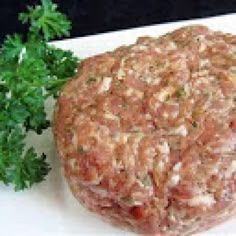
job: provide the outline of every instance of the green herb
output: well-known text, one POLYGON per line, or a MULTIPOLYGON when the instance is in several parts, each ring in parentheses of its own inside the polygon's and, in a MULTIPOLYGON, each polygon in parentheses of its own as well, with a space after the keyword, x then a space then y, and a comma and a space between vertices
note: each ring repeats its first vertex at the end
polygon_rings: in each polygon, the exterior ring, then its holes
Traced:
POLYGON ((131 130, 128 132, 136 134, 137 132, 137 134, 140 133, 140 130, 136 130, 135 129, 131 130))
POLYGON ((204 94, 204 99, 207 100, 210 98, 211 94, 207 92, 205 93, 204 94))
POLYGON ((53 4, 51 0, 41 0, 41 5, 39 5, 35 7, 29 6, 27 7, 28 11, 29 12, 23 13, 22 12, 19 16, 19 20, 20 20, 24 23, 30 23, 30 25, 29 30, 33 37, 37 37, 38 34, 42 35, 45 40, 47 40, 47 41, 56 37, 69 36, 69 33, 71 28, 71 24, 67 19, 67 17, 58 11, 57 10, 57 5, 53 4))
POLYGON ((140 181, 144 187, 148 187, 152 186, 152 181, 149 175, 147 174, 143 175, 140 179, 140 181))
POLYGON ((136 202, 133 196, 131 195, 124 197, 121 198, 121 202, 122 200, 126 205, 131 206, 135 205, 136 202))
POLYGON ((198 126, 197 122, 195 121, 193 121, 192 124, 193 128, 197 128, 198 126))
POLYGON ((41 134, 43 130, 49 127, 50 123, 46 118, 46 114, 44 108, 44 103, 47 98, 51 96, 56 97, 62 85, 71 77, 75 74, 78 63, 78 58, 74 57, 70 51, 64 51, 48 44, 47 41, 58 36, 68 36, 71 24, 63 14, 57 11, 57 5, 53 4, 50 0, 42 0, 41 5, 33 7, 28 7, 28 12, 20 14, 19 19, 24 23, 29 23, 29 31, 25 40, 21 35, 17 34, 7 36, 0 50, 0 156, 0 181, 6 184, 12 184, 16 190, 22 190, 31 186, 43 180, 50 170, 49 164, 47 163, 45 154, 38 155, 33 147, 26 147, 25 142, 25 138, 29 130, 35 131, 36 133, 41 134))
POLYGON ((118 107, 121 108, 126 108, 127 107, 127 103, 123 102, 119 104, 118 107))
POLYGON ((89 77, 87 81, 87 84, 91 84, 95 82, 96 82, 96 78, 92 77, 89 77))
POLYGON ((77 148, 77 152, 81 155, 84 155, 85 153, 85 151, 83 147, 82 146, 78 146, 77 148))
POLYGON ((170 94, 168 94, 166 100, 167 101, 169 101, 171 98, 170 94))
POLYGON ((184 88, 181 88, 177 90, 176 93, 176 97, 178 98, 185 97, 186 96, 186 92, 185 92, 184 88))

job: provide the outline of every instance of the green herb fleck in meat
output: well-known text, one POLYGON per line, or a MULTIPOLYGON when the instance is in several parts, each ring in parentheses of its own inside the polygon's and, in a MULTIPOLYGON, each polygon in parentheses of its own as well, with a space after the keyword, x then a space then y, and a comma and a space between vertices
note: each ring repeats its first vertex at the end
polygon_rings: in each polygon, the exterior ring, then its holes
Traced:
POLYGON ((91 84, 95 82, 96 82, 96 78, 92 77, 89 77, 87 81, 87 84, 91 84))
POLYGON ((85 153, 85 151, 83 147, 82 146, 78 146, 77 148, 77 152, 81 155, 84 155, 85 153))
POLYGON ((152 181, 149 175, 147 174, 143 175, 140 179, 140 181, 144 187, 148 187, 152 186, 152 181))
POLYGON ((176 96, 178 99, 186 96, 186 92, 185 92, 184 88, 181 88, 176 91, 176 96))
POLYGON ((198 126, 197 122, 195 121, 193 121, 192 124, 193 128, 197 128, 198 126))

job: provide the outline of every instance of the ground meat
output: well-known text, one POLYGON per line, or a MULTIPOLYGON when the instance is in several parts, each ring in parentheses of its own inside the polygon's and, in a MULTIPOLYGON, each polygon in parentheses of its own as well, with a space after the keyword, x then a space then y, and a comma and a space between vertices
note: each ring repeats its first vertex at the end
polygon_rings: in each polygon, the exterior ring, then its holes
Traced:
POLYGON ((56 143, 63 165, 66 178, 75 197, 86 207, 116 225, 143 234, 170 235, 187 235, 207 229, 236 214, 236 79, 236 37, 229 34, 214 32, 203 26, 196 25, 182 28, 158 38, 142 37, 133 45, 120 47, 114 51, 86 59, 81 63, 78 75, 64 86, 57 101, 54 119, 54 130, 56 143))

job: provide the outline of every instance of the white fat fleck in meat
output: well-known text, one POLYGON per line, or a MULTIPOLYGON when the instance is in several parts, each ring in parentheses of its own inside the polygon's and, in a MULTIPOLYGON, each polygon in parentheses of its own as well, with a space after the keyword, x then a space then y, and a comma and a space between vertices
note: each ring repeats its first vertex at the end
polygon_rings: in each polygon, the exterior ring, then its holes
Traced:
POLYGON ((227 169, 224 174, 225 174, 226 179, 227 178, 230 178, 234 173, 236 170, 236 160, 233 160, 231 164, 227 169))
POLYGON ((170 129, 169 133, 170 135, 174 135, 183 136, 183 137, 187 136, 188 132, 187 127, 186 129, 185 125, 181 125, 178 127, 170 129))
POLYGON ((118 80, 122 80, 125 75, 125 73, 123 69, 122 68, 118 68, 120 69, 117 71, 117 78, 118 80))
POLYGON ((209 92, 206 97, 205 100, 205 102, 202 108, 205 112, 209 107, 210 109, 210 107, 212 104, 213 96, 211 92, 209 92))
POLYGON ((173 118, 177 118, 179 114, 179 110, 177 110, 172 112, 171 111, 170 116, 173 118))
POLYGON ((73 133, 72 139, 72 143, 75 148, 77 148, 78 144, 78 138, 76 133, 73 133))
POLYGON ((135 133, 134 145, 133 146, 135 155, 136 154, 138 154, 138 151, 139 145, 141 141, 144 137, 145 136, 144 133, 140 133, 142 132, 138 133, 135 133))
POLYGON ((139 98, 143 98, 144 94, 143 92, 136 90, 134 90, 134 94, 139 98))
POLYGON ((144 50, 148 49, 147 45, 140 45, 139 48, 139 50, 144 50))
POLYGON ((127 139, 132 135, 129 133, 116 133, 113 138, 113 140, 117 142, 125 143, 129 140, 127 139))
POLYGON ((167 98, 174 93, 175 89, 173 88, 175 87, 169 86, 164 88, 158 93, 157 93, 154 95, 156 99, 157 98, 159 101, 163 102, 166 101, 167 98))
POLYGON ((132 88, 128 88, 126 91, 126 95, 129 96, 131 96, 133 92, 133 89, 132 88))
POLYGON ((145 156, 151 158, 155 156, 156 155, 156 151, 155 148, 151 147, 149 148, 147 148, 144 152, 145 156))
POLYGON ((233 193, 232 195, 232 199, 236 200, 236 193, 233 193))
POLYGON ((152 81, 152 85, 159 85, 161 81, 161 77, 155 77, 152 81))
POLYGON ((173 222, 177 222, 175 221, 177 220, 175 215, 171 214, 168 216, 168 219, 173 222))
POLYGON ((227 79, 228 78, 235 86, 236 84, 236 73, 231 71, 228 73, 227 79))
POLYGON ((179 104, 170 100, 166 101, 166 104, 174 109, 171 111, 166 112, 165 110, 163 113, 163 117, 167 118, 169 117, 174 118, 174 119, 178 117, 179 113, 179 104), (166 113, 168 114, 165 114, 166 113))
POLYGON ((146 82, 147 84, 151 84, 153 80, 153 78, 149 76, 147 76, 142 79, 142 80, 146 82))
POLYGON ((159 171, 163 171, 164 169, 165 164, 164 161, 160 160, 157 164, 157 168, 159 171))
POLYGON ((76 120, 79 121, 77 122, 84 121, 86 119, 85 114, 81 113, 77 118, 76 120))
POLYGON ((236 46, 234 45, 232 45, 231 48, 230 55, 232 55, 235 59, 236 55, 236 46))
POLYGON ((236 66, 231 66, 229 69, 230 72, 234 74, 236 74, 236 66))
POLYGON ((209 70, 205 69, 206 70, 202 70, 198 72, 198 76, 201 77, 202 77, 202 81, 205 81, 205 77, 208 76, 209 76, 209 70))
POLYGON ((122 134, 120 140, 122 141, 120 142, 126 143, 127 142, 129 137, 130 137, 130 134, 122 134))
POLYGON ((124 169, 125 168, 121 160, 112 159, 112 165, 115 170, 119 171, 124 169))
POLYGON ((173 171, 170 177, 168 182, 168 186, 172 187, 178 184, 180 180, 181 177, 180 176, 179 172, 182 166, 182 164, 183 163, 180 162, 176 163, 173 167, 172 171, 173 171))
POLYGON ((101 84, 99 91, 100 93, 108 91, 110 89, 111 81, 112 83, 112 78, 110 77, 104 77, 101 84))
POLYGON ((194 99, 193 98, 189 100, 191 104, 194 104, 194 99))
POLYGON ((95 115, 97 112, 97 110, 93 108, 93 110, 92 108, 90 114, 93 115, 95 115))
POLYGON ((218 153, 222 154, 229 153, 233 152, 235 150, 236 142, 236 135, 235 135, 229 139, 223 140, 221 140, 217 143, 216 144, 212 143, 212 144, 208 146, 208 149, 212 150, 213 153, 218 153))
POLYGON ((147 46, 145 45, 137 45, 132 49, 139 51, 146 51, 147 50, 147 46))
POLYGON ((139 98, 143 98, 144 94, 144 93, 138 90, 136 90, 132 88, 128 88, 126 91, 126 95, 129 96, 135 95, 139 98))
POLYGON ((187 202, 189 206, 195 206, 204 205, 208 207, 212 206, 216 201, 213 194, 204 194, 206 195, 201 195, 193 197, 193 198, 188 200, 187 202))
POLYGON ((152 115, 151 117, 150 113, 146 113, 148 114, 145 114, 145 118, 148 120, 151 120, 152 119, 152 115))
POLYGON ((219 173, 219 163, 216 163, 212 169, 210 169, 209 173, 213 175, 215 175, 219 173))
POLYGON ((170 149, 169 144, 165 141, 159 144, 156 145, 158 146, 156 146, 160 153, 163 154, 169 154, 170 153, 170 149))
POLYGON ((176 172, 180 171, 180 170, 182 166, 182 162, 179 162, 175 164, 173 168, 173 171, 176 172))
POLYGON ((168 118, 169 116, 170 115, 166 112, 165 112, 161 115, 165 118, 168 118))
POLYGON ((202 70, 195 72, 192 73, 192 77, 195 78, 199 78, 195 81, 195 85, 198 85, 205 82, 206 75, 207 76, 209 76, 209 70, 203 69, 205 70, 202 70))
POLYGON ((205 41, 205 35, 199 34, 201 35, 198 35, 195 37, 199 42, 204 41, 205 41))
POLYGON ((111 112, 106 112, 104 115, 105 118, 111 120, 118 120, 119 122, 119 117, 114 115, 115 114, 109 113, 111 112))
POLYGON ((108 193, 107 190, 97 187, 91 187, 90 190, 95 193, 99 195, 101 196, 99 197, 107 197, 108 193))
MULTIPOLYGON (((225 99, 225 97, 222 92, 222 90, 218 90, 214 92, 214 98, 217 98, 220 102, 220 99, 225 99)), ((227 102, 229 102, 229 100, 225 100, 225 104, 227 102)))
POLYGON ((129 69, 128 72, 129 75, 133 75, 134 73, 135 72, 131 69, 129 69))
POLYGON ((185 96, 188 97, 190 96, 190 87, 189 83, 186 83, 184 86, 184 88, 185 96))
MULTIPOLYGON (((98 141, 101 142, 104 138, 105 137, 109 136, 110 132, 109 128, 108 127, 104 125, 100 125, 99 128, 100 129, 96 129, 92 130, 89 134, 89 137, 93 137, 94 138, 98 141)), ((107 140, 108 141, 104 143, 112 149, 114 148, 114 143, 107 142, 109 141, 107 140)))
POLYGON ((117 78, 118 80, 122 80, 125 75, 125 73, 123 69, 124 64, 127 58, 125 57, 123 58, 122 58, 119 69, 118 68, 117 74, 117 78))
POLYGON ((175 42, 174 41, 170 41, 169 44, 166 49, 169 50, 173 50, 177 49, 177 46, 175 42))
POLYGON ((172 174, 168 182, 168 186, 171 187, 175 186, 179 183, 180 179, 180 175, 176 173, 172 174))
POLYGON ((205 43, 201 43, 199 48, 199 52, 202 52, 206 50, 207 46, 205 43))
POLYGON ((153 107, 155 111, 161 106, 161 102, 159 101, 155 102, 155 104, 153 106, 153 107))
POLYGON ((199 61, 199 68, 201 69, 209 65, 210 62, 209 59, 203 59, 199 61))
POLYGON ((162 51, 159 47, 155 47, 157 48, 154 48, 154 51, 157 53, 162 53, 162 51))
POLYGON ((207 46, 207 43, 204 35, 200 35, 196 37, 197 39, 200 43, 199 50, 198 50, 200 53, 206 50, 207 46))
POLYGON ((211 75, 207 77, 209 81, 213 81, 217 79, 216 78, 214 75, 211 75))
POLYGON ((73 170, 76 166, 76 162, 77 162, 75 158, 70 159, 68 160, 68 164, 73 170))

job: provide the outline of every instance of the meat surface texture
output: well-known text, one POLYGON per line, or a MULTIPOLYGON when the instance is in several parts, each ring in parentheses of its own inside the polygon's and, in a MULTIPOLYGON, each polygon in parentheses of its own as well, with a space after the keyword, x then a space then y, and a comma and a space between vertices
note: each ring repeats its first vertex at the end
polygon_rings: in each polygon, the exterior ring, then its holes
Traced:
POLYGON ((187 235, 205 230, 233 216, 236 212, 236 65, 236 36, 212 31, 200 24, 181 28, 158 38, 145 37, 139 38, 135 44, 121 47, 112 52, 109 52, 86 59, 81 64, 77 76, 65 84, 58 99, 54 115, 54 131, 57 148, 62 161, 65 175, 73 195, 89 210, 96 213, 114 225, 142 234, 163 235, 187 235))

